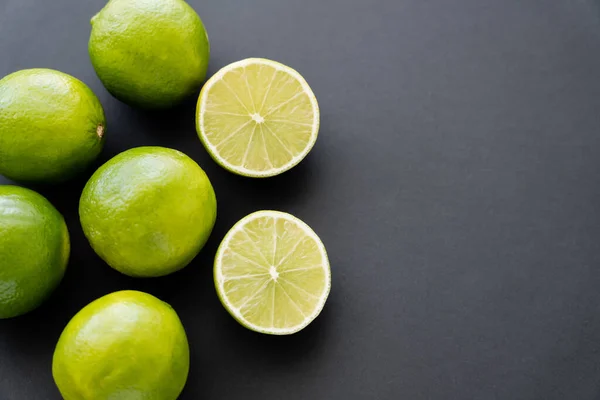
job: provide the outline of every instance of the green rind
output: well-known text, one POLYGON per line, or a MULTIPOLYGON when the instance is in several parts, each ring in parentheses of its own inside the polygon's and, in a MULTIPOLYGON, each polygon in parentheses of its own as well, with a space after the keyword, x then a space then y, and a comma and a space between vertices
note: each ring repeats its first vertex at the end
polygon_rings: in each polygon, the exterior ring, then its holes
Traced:
POLYGON ((16 72, 5 77, 0 82, 0 174, 17 181, 26 182, 51 183, 64 181, 76 175, 87 168, 97 157, 103 148, 106 126, 104 111, 97 97, 83 82, 71 76, 58 71, 47 69, 30 69, 16 72))
POLYGON ((11 318, 30 312, 42 304, 58 286, 62 279, 68 264, 70 249, 69 233, 62 215, 42 196, 31 190, 15 186, 0 186, 0 318, 11 318))
POLYGON ((55 382, 65 400, 141 399, 149 400, 175 400, 184 388, 189 371, 190 358, 188 340, 183 326, 177 314, 170 305, 146 293, 134 291, 122 291, 107 295, 90 303, 75 315, 61 334, 53 356, 52 371, 55 382))
POLYGON ((96 171, 85 186, 80 201, 79 214, 84 233, 96 253, 113 268, 131 277, 156 277, 166 275, 186 267, 202 248, 210 236, 216 220, 217 205, 214 190, 207 175, 191 158, 176 150, 159 147, 140 147, 125 151, 107 162, 96 171))
POLYGON ((142 108, 157 109, 172 107, 197 92, 205 79, 210 56, 210 46, 206 30, 198 14, 183 0, 111 0, 92 20, 92 28, 88 48, 93 66, 99 78, 110 93, 125 103, 142 108))
POLYGON ((303 224, 307 227, 312 230, 308 225, 298 218, 290 214, 279 211, 269 210, 261 210, 252 213, 243 218, 235 224, 227 233, 220 244, 215 255, 213 267, 213 280, 218 298, 225 309, 240 325, 249 330, 259 333, 277 336, 284 336, 294 334, 300 332, 313 322, 320 315, 323 310, 331 290, 331 271, 327 252, 325 246, 319 238, 320 245, 325 258, 329 272, 329 278, 324 296, 324 300, 320 306, 315 312, 312 319, 306 321, 301 325, 297 326, 296 329, 285 331, 285 332, 255 327, 249 324, 233 312, 224 298, 219 287, 217 275, 218 263, 219 256, 224 250, 224 245, 231 232, 247 220, 258 214, 266 213, 280 214, 285 216, 289 216, 303 224))

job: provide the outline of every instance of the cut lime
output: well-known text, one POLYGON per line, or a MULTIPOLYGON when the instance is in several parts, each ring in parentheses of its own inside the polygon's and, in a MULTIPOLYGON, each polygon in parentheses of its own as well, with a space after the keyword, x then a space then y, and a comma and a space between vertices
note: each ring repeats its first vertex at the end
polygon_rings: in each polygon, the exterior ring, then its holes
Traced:
POLYGON ((317 101, 308 84, 298 72, 282 64, 270 60, 253 58, 240 61, 225 67, 218 72, 206 83, 201 92, 197 109, 197 131, 204 145, 215 161, 231 172, 248 177, 268 177, 277 175, 290 169, 304 159, 316 142, 319 129, 319 110, 317 101))
POLYGON ((301 330, 314 320, 322 310, 330 291, 331 277, 329 262, 324 245, 312 229, 299 219, 289 214, 275 211, 260 211, 249 215, 241 220, 227 233, 218 250, 215 259, 214 276, 217 292, 221 301, 230 314, 242 325, 254 331, 276 335, 292 334, 301 330))

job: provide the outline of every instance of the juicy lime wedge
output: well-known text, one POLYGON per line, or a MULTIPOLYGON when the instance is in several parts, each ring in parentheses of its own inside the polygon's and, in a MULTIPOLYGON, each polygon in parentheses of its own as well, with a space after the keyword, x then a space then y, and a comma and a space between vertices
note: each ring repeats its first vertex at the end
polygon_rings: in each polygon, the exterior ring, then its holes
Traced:
POLYGON ((215 161, 231 172, 248 177, 270 177, 289 170, 297 164, 309 153, 317 139, 319 127, 319 110, 317 101, 308 84, 298 72, 282 64, 264 59, 247 59, 226 66, 214 75, 204 86, 200 95, 197 111, 197 131, 204 145, 215 161))
POLYGON ((329 294, 331 283, 330 267, 324 245, 312 229, 299 219, 289 214, 275 211, 260 211, 249 215, 237 223, 226 235, 217 252, 215 260, 214 275, 217 292, 221 301, 230 314, 245 327, 254 331, 276 335, 292 334, 301 330, 314 320, 320 313, 329 294))

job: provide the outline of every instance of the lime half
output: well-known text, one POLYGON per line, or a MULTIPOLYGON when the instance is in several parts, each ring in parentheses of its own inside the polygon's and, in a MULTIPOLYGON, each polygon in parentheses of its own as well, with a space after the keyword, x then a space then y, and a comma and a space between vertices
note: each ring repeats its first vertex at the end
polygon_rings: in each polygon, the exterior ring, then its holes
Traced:
POLYGON ((197 109, 197 131, 204 145, 215 161, 228 170, 239 175, 254 177, 268 177, 277 175, 290 169, 304 159, 316 142, 319 129, 319 110, 317 101, 310 87, 301 75, 291 68, 273 61, 255 58, 240 61, 225 67, 215 74, 204 86, 201 92, 197 109))
POLYGON ((230 314, 245 327, 254 331, 276 335, 284 335, 298 332, 314 320, 322 310, 328 296, 331 285, 330 266, 324 245, 312 229, 299 219, 289 214, 275 211, 260 211, 249 215, 237 223, 226 235, 217 252, 215 260, 214 275, 217 292, 221 301, 230 314))

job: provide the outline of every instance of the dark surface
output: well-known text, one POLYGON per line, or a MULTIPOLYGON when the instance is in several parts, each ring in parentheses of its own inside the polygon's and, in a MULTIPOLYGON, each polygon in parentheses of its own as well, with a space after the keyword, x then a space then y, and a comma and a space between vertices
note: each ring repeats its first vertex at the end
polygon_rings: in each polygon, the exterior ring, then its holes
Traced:
POLYGON ((92 251, 81 232, 76 211, 80 192, 87 176, 66 185, 40 189, 66 217, 74 246, 66 279, 51 300, 29 316, 0 322, 0 400, 60 399, 51 377, 51 359, 55 342, 70 317, 91 300, 115 290, 130 288, 148 291, 175 306, 187 330, 192 350, 192 369, 182 399, 255 399, 320 400, 333 399, 488 400, 600 400, 600 3, 592 0, 300 0, 195 0, 190 2, 204 19, 213 46, 210 73, 231 62, 250 56, 269 57, 299 69, 315 91, 322 110, 321 134, 313 152, 300 166, 280 177, 259 181, 237 177, 218 167, 205 152, 194 130, 195 99, 171 112, 151 113, 135 110, 113 99, 98 81, 87 57, 88 19, 103 6, 104 0, 0 0, 0 77, 21 68, 46 67, 68 72, 89 84, 104 104, 108 122, 107 143, 101 161, 135 145, 163 145, 186 151, 209 173, 219 200, 219 216, 212 239, 190 267, 165 279, 132 280, 108 268, 92 251), (221 307, 212 284, 212 259, 219 241, 234 222, 252 211, 265 208, 289 211, 307 222, 320 235, 330 254, 334 285, 324 313, 308 329, 292 337, 265 337, 240 327, 221 307))

